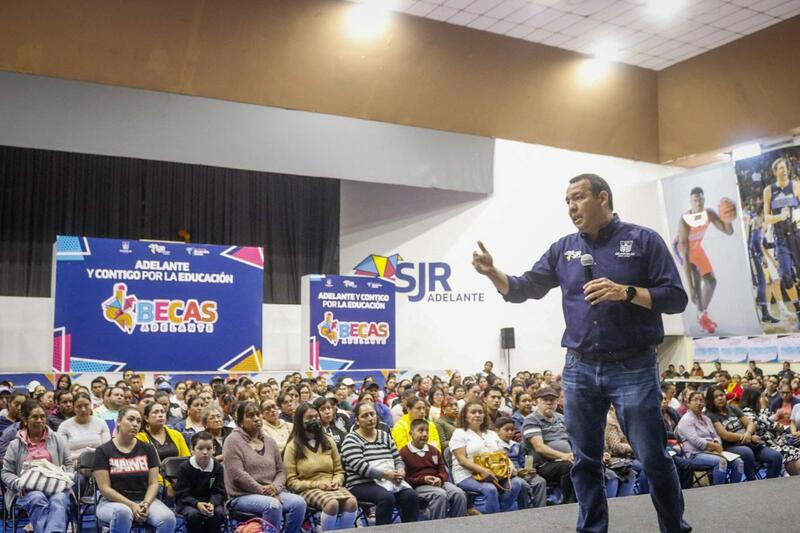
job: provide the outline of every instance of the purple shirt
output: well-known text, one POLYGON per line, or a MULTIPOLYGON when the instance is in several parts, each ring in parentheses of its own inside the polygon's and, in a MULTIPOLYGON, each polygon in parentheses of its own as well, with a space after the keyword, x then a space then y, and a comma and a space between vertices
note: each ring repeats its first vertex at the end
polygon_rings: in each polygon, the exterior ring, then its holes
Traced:
POLYGON ((621 221, 615 214, 613 220, 602 228, 594 242, 582 233, 571 234, 554 243, 531 270, 519 276, 508 276, 509 292, 504 297, 507 302, 521 303, 528 299, 541 299, 551 288, 560 287, 562 292, 562 304, 566 327, 562 340, 562 347, 582 352, 611 352, 660 344, 664 336, 661 314, 681 313, 686 306, 688 299, 681 282, 678 271, 666 245, 658 234, 650 229, 621 221), (652 298, 652 309, 620 301, 607 301, 593 307, 585 299, 582 286, 587 282, 579 256, 590 253, 596 262, 593 268, 594 279, 605 277, 617 283, 647 288, 652 298))
POLYGON ((680 420, 675 431, 680 435, 684 449, 688 454, 702 453, 706 451, 706 443, 711 442, 722 443, 715 429, 711 420, 705 415, 701 413, 699 417, 695 415, 692 411, 688 411, 680 420))

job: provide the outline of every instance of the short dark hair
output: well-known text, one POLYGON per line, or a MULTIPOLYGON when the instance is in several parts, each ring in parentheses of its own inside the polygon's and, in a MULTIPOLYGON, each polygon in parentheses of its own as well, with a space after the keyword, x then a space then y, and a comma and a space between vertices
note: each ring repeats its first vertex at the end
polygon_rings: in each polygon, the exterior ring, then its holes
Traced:
POLYGON ((514 424, 514 420, 511 418, 506 416, 502 416, 498 418, 497 418, 495 422, 495 428, 500 429, 509 423, 514 424))
POLYGON ((411 422, 410 428, 412 432, 415 429, 420 426, 424 426, 426 429, 428 426, 428 421, 425 419, 416 419, 411 422))
POLYGON ((213 441, 213 436, 209 432, 204 430, 204 431, 197 432, 193 434, 190 440, 190 445, 193 450, 196 446, 198 441, 203 440, 213 441))
POLYGON ((71 391, 67 389, 60 389, 55 391, 54 398, 55 403, 59 403, 62 397, 67 394, 72 395, 71 391))
POLYGON ((702 188, 700 187, 694 187, 690 192, 690 196, 699 195, 704 195, 704 192, 702 188))
POLYGON ((584 173, 574 177, 569 180, 569 184, 573 184, 585 180, 589 182, 591 191, 593 196, 596 197, 603 191, 607 192, 608 196, 608 206, 613 212, 613 196, 609 184, 601 176, 591 173, 584 173))

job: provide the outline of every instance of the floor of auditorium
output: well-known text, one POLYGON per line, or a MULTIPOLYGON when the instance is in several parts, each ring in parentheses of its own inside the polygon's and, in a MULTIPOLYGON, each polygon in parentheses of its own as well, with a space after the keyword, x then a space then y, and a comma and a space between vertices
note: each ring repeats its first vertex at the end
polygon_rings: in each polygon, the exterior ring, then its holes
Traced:
MULTIPOLYGON (((729 531, 774 532, 800 531, 800 506, 797 501, 800 490, 800 476, 694 489, 684 491, 686 510, 685 516, 696 532, 729 531)), ((388 532, 396 533, 426 531, 441 533, 486 533, 539 531, 556 532, 574 531, 578 505, 572 504, 491 515, 409 524, 399 524, 369 528, 374 533, 388 532)), ((648 495, 609 500, 610 514, 610 533, 637 533, 658 532, 655 512, 648 495)))

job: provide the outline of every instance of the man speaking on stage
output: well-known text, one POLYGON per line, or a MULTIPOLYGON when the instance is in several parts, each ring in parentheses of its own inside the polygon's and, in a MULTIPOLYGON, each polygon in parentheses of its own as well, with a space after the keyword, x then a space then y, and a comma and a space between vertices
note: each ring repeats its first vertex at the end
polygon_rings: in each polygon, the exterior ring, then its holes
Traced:
POLYGON ((681 313, 687 305, 687 296, 682 286, 677 269, 664 242, 654 230, 621 221, 614 212, 612 193, 605 179, 593 174, 582 174, 570 180, 566 194, 568 213, 578 232, 564 237, 553 244, 531 270, 519 276, 508 276, 494 265, 492 256, 479 240, 480 252, 473 252, 473 265, 478 272, 488 277, 507 302, 519 303, 544 297, 551 288, 560 287, 566 328, 561 343, 567 350, 562 379, 566 427, 573 447, 574 463, 570 474, 579 505, 577 532, 604 532, 608 530, 608 514, 603 471, 604 431, 608 407, 613 402, 618 417, 651 485, 651 496, 662 532, 686 532, 692 529, 683 519, 684 503, 674 463, 665 451, 666 436, 662 420, 656 346, 663 341, 662 313, 681 313))

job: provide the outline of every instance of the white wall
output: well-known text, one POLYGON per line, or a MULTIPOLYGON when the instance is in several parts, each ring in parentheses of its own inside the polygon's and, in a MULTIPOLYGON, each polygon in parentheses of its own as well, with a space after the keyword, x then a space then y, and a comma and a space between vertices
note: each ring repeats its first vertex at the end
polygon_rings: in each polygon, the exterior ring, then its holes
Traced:
MULTIPOLYGON (((675 168, 508 141, 497 141, 495 149, 495 179, 493 195, 482 195, 343 181, 341 196, 341 273, 347 273, 369 253, 388 255, 398 252, 407 262, 447 262, 452 268, 450 282, 453 293, 484 292, 484 303, 409 302, 407 296, 398 296, 398 363, 399 367, 479 369, 486 358, 500 364, 499 329, 510 326, 515 328, 517 349, 512 354, 512 369, 560 369, 564 352, 559 343, 564 327, 559 291, 553 291, 540 302, 531 301, 520 305, 505 304, 486 279, 475 273, 470 262, 476 239, 481 239, 493 254, 497 264, 510 273, 520 273, 529 268, 554 240, 575 230, 566 214, 564 195, 568 179, 582 172, 593 172, 607 178, 612 188, 616 210, 624 220, 650 226, 666 236, 665 219, 656 180, 679 171, 675 168)), ((682 335, 680 316, 665 319, 668 334, 682 335)))
MULTIPOLYGON (((666 235, 665 219, 655 180, 677 171, 669 167, 500 140, 495 145, 495 183, 492 195, 349 181, 342 182, 341 205, 341 273, 347 273, 369 253, 390 254, 398 251, 409 262, 446 262, 453 270, 449 280, 453 293, 483 293, 484 303, 410 303, 405 295, 398 296, 398 363, 399 368, 477 370, 486 358, 500 363, 499 328, 509 326, 515 327, 517 348, 513 354, 512 368, 560 369, 563 353, 559 343, 564 326, 558 291, 541 301, 519 305, 505 304, 486 280, 473 272, 470 262, 476 239, 481 238, 495 255, 498 264, 512 274, 527 270, 552 241, 573 230, 562 200, 568 178, 589 170, 607 178, 613 189, 618 213, 626 220, 648 225, 666 235)), ((0 371, 45 371, 50 368, 52 313, 52 301, 45 298, 0 298, 0 371)), ((264 306, 264 347, 267 369, 301 368, 307 361, 299 348, 300 306, 264 306)), ((665 317, 668 334, 683 334, 679 317, 665 317)))
POLYGON ((328 115, 114 86, 4 72, 0 72, 0 145, 5 145, 209 165, 221 167, 320 177, 340 178, 373 182, 410 184, 425 187, 486 192, 491 191, 493 140, 484 137, 328 115))

